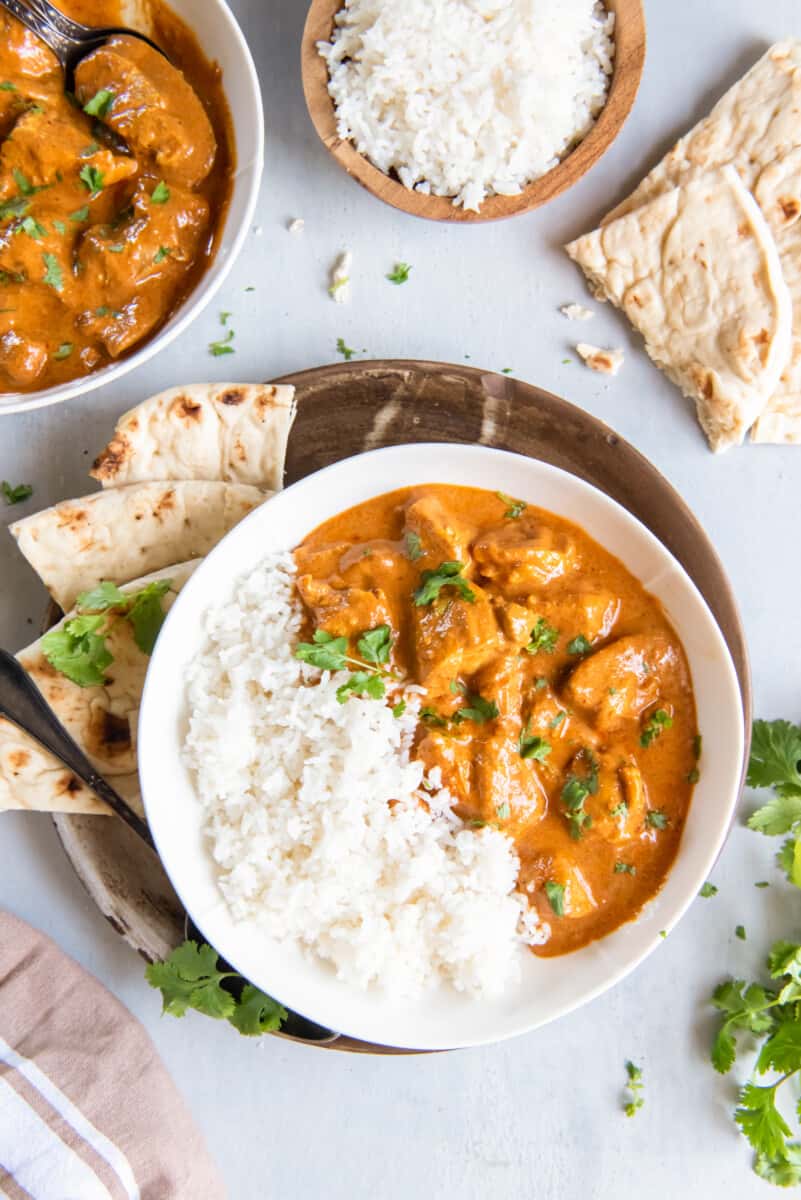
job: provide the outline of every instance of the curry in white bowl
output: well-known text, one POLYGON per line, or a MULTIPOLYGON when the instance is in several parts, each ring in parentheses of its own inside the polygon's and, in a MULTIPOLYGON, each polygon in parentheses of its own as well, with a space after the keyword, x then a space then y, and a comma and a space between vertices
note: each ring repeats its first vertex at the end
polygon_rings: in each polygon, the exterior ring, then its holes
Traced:
POLYGON ((308 617, 308 637, 345 639, 358 676, 359 642, 369 633, 390 647, 386 668, 424 690, 414 753, 454 796, 458 815, 472 827, 496 826, 512 839, 520 859, 519 885, 551 931, 534 953, 553 956, 578 949, 632 919, 662 886, 677 854, 698 771, 701 746, 692 683, 684 649, 657 599, 613 556, 573 523, 505 495, 472 488, 431 484, 396 491, 361 504, 321 524, 295 552, 297 586, 308 617))

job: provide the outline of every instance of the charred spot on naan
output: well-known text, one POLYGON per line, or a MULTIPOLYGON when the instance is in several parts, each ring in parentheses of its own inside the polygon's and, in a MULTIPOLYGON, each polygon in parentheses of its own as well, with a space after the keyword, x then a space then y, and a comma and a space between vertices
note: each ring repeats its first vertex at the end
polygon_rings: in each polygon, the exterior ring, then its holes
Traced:
POLYGON ((30 752, 23 750, 17 750, 11 752, 8 757, 8 761, 12 774, 17 775, 27 766, 30 761, 30 752))
POLYGON ((129 718, 116 714, 98 704, 92 707, 87 738, 87 747, 90 754, 98 758, 111 759, 128 753, 132 747, 132 739, 129 718))
POLYGON ((227 406, 237 406, 243 403, 245 399, 245 394, 243 390, 237 389, 232 389, 224 392, 220 398, 220 402, 227 406))
MULTIPOLYGON (((132 446, 127 436, 123 433, 116 433, 106 448, 95 460, 90 474, 99 481, 110 480, 119 474, 121 469, 130 458, 133 452, 132 446)), ((132 423, 130 428, 135 428, 132 423)))
POLYGON ((185 395, 181 395, 174 402, 172 406, 172 410, 181 420, 185 420, 188 424, 201 421, 202 419, 203 409, 201 404, 185 395))

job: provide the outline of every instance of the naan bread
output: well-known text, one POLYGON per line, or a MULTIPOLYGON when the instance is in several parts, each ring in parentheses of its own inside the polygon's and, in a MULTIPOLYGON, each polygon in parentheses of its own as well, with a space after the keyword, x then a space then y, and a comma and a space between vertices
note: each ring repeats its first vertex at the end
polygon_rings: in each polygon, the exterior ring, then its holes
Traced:
MULTIPOLYGON (((136 762, 136 730, 140 700, 149 659, 136 647, 129 622, 119 621, 106 641, 114 657, 104 687, 81 688, 56 671, 43 656, 39 641, 16 655, 66 728, 94 765, 137 810, 142 813, 136 762)), ((92 814, 109 812, 106 806, 40 745, 8 721, 0 717, 0 811, 15 809, 92 814)), ((173 585, 162 601, 165 613, 198 564, 197 561, 172 566, 124 586, 123 591, 136 591, 153 580, 169 578, 173 585)))
POLYGON ((627 199, 605 218, 605 225, 696 175, 732 163, 746 186, 753 193, 773 233, 794 307, 792 350, 776 389, 751 433, 755 442, 801 443, 801 203, 801 40, 795 39, 776 44, 722 98, 709 115, 679 141, 627 199))
POLYGON ((620 306, 645 339, 647 353, 696 405, 699 420, 714 451, 720 451, 740 443, 776 388, 790 353, 792 306, 773 237, 760 209, 732 167, 696 177, 566 247, 569 255, 582 267, 596 293, 620 306))
POLYGON ((120 585, 177 562, 205 556, 229 530, 270 495, 251 486, 215 482, 187 481, 171 483, 137 483, 62 503, 13 524, 10 529, 21 550, 61 608, 66 611, 73 607, 78 595, 105 579, 120 585))
POLYGON ((143 402, 119 419, 112 441, 95 462, 91 474, 105 488, 145 481, 178 480, 227 481, 276 491, 282 487, 287 440, 295 414, 294 388, 287 386, 228 384, 196 384, 163 392, 143 402))

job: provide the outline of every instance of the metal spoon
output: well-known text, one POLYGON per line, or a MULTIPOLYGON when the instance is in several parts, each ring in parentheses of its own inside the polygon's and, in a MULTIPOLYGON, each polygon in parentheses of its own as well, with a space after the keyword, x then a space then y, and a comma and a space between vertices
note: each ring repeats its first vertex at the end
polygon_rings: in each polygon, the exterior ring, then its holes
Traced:
POLYGON ((76 66, 87 54, 103 45, 113 36, 128 36, 143 41, 164 56, 164 51, 148 37, 133 29, 122 27, 89 27, 72 20, 47 0, 0 0, 0 4, 46 44, 55 54, 64 70, 67 87, 71 87, 76 66))
MULTIPOLYGON (((62 762, 79 779, 114 810, 155 853, 153 838, 146 823, 93 767, 82 751, 69 734, 30 677, 14 656, 0 649, 0 714, 24 731, 62 762)), ((339 1034, 290 1011, 280 1031, 283 1035, 302 1041, 322 1043, 335 1041, 339 1034)), ((202 943, 206 939, 186 915, 186 937, 202 943)), ((245 982, 234 979, 223 984, 238 999, 245 982)), ((234 970, 220 958, 220 969, 224 971, 234 970)))

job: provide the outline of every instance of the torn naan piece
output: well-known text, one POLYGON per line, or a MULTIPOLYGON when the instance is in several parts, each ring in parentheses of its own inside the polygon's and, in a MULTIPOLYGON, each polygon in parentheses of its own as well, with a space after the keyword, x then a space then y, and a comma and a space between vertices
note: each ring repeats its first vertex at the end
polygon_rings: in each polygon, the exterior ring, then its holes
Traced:
MULTIPOLYGON (((82 688, 52 667, 42 652, 41 639, 16 656, 70 734, 96 767, 141 815, 142 811, 136 760, 136 730, 141 696, 149 658, 136 645, 131 624, 124 620, 116 622, 105 641, 113 657, 104 686, 82 688)), ((54 757, 12 723, 0 717, 0 811, 19 810, 91 814, 108 814, 106 806, 54 757)), ((165 614, 197 566, 197 561, 169 567, 122 587, 123 592, 135 592, 156 580, 169 579, 172 585, 161 601, 165 614)))
POLYGON ((792 39, 775 44, 718 102, 709 115, 684 136, 642 181, 636 190, 604 219, 604 225, 636 209, 657 196, 700 173, 731 164, 753 194, 774 234, 785 278, 794 306, 792 350, 776 389, 751 432, 755 443, 801 443, 801 39, 792 39))
POLYGON ((250 485, 273 491, 282 488, 287 441, 295 415, 295 391, 289 386, 224 383, 187 385, 151 397, 120 418, 111 442, 95 461, 91 475, 106 488, 146 481, 181 480, 223 481, 250 485))
POLYGON ((619 306, 644 338, 648 355, 695 403, 700 422, 715 452, 740 443, 774 392, 790 354, 792 306, 775 242, 763 214, 733 168, 727 167, 689 180, 623 217, 568 245, 567 251, 587 275, 593 292, 619 306))
POLYGON ((205 556, 235 524, 272 494, 247 485, 199 481, 181 481, 173 483, 149 483, 133 484, 65 502, 16 522, 9 528, 20 549, 63 611, 72 608, 78 596, 104 579, 120 585, 174 563, 205 556))

